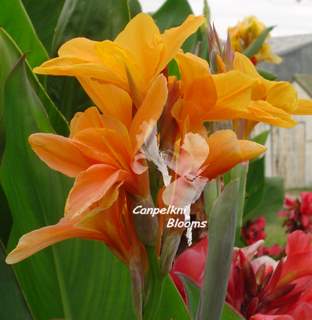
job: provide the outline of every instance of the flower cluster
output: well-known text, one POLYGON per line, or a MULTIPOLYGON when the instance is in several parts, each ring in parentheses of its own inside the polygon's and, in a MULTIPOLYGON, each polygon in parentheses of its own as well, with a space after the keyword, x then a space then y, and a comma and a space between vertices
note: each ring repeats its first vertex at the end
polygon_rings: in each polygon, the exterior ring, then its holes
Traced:
MULTIPOLYGON (((244 52, 260 35, 266 29, 265 25, 254 16, 249 16, 235 26, 228 29, 229 34, 232 46, 234 50, 240 52, 244 52)), ((269 43, 266 41, 262 46, 258 53, 251 57, 254 64, 256 64, 259 62, 264 61, 272 63, 279 63, 283 60, 279 56, 275 55, 272 51, 269 43)))
MULTIPOLYGON (((191 53, 184 53, 181 49, 183 42, 205 22, 204 17, 189 16, 181 25, 161 33, 152 18, 148 14, 140 13, 133 18, 115 40, 96 41, 85 38, 74 38, 61 46, 56 57, 33 69, 38 74, 75 77, 79 82, 95 105, 75 114, 70 123, 70 133, 68 137, 45 133, 34 133, 29 138, 30 145, 39 158, 53 169, 75 180, 67 198, 63 217, 55 225, 47 226, 24 235, 6 259, 7 263, 16 263, 53 244, 71 238, 91 239, 103 242, 129 269, 141 296, 149 267, 149 248, 157 252, 163 274, 169 272, 185 227, 167 227, 167 222, 172 218, 189 220, 193 208, 201 208, 201 196, 207 182, 221 176, 238 164, 246 162, 263 154, 267 148, 248 139, 251 131, 258 122, 289 128, 297 124, 292 114, 312 114, 312 101, 299 99, 295 90, 290 83, 282 81, 269 81, 260 75, 252 62, 241 53, 224 54, 225 48, 219 46, 215 56, 219 67, 215 73, 211 72, 208 62, 191 53), (171 215, 149 215, 133 214, 133 208, 167 208, 171 206, 187 209, 185 214, 178 217, 171 215), (207 129, 206 122, 229 120, 233 123, 232 129, 223 130, 207 129), (168 64, 173 60, 178 65, 179 74, 170 74, 168 64)), ((259 312, 272 308, 270 304, 260 305, 258 291, 265 290, 268 279, 279 278, 268 289, 273 296, 289 293, 295 279, 285 280, 289 275, 269 266, 270 273, 264 272, 262 267, 259 277, 263 285, 250 300, 244 301, 240 311, 249 315, 252 310, 259 312)), ((241 250, 237 254, 239 270, 251 263, 241 250)), ((142 314, 142 300, 137 298, 137 311, 142 314)))
POLYGON ((290 233, 296 230, 302 230, 306 232, 312 232, 312 192, 303 192, 300 194, 300 198, 296 199, 291 198, 286 196, 284 203, 284 209, 277 214, 284 219, 283 225, 286 229, 286 233, 290 233))
MULTIPOLYGON (((267 235, 266 235, 265 231, 266 223, 266 219, 262 216, 260 217, 246 222, 242 229, 242 238, 247 245, 251 245, 255 243, 260 240, 265 240, 267 235)), ((266 246, 263 244, 258 248, 257 252, 257 256, 261 256, 266 255, 273 257, 278 257, 283 253, 283 249, 280 245, 276 244, 275 244, 271 246, 266 246)))
MULTIPOLYGON (((256 257, 261 241, 257 242, 249 247, 234 250, 231 269, 228 285, 226 300, 230 305, 248 320, 276 320, 280 319, 295 320, 309 320, 312 316, 311 284, 312 280, 312 269, 311 265, 312 253, 312 236, 304 233, 301 231, 296 231, 288 236, 286 251, 286 257, 277 262, 268 256, 256 257)), ((183 252, 175 261, 171 275, 184 299, 186 299, 186 295, 185 288, 179 277, 179 273, 187 277, 200 287, 203 283, 205 261, 208 254, 208 242, 206 237, 195 245, 183 252)))

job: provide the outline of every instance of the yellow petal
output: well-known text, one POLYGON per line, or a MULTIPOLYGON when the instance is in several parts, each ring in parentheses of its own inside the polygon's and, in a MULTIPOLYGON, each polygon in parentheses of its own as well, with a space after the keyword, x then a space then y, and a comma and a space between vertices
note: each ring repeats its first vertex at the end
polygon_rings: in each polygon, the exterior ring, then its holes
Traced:
POLYGON ((109 84, 90 78, 82 77, 83 78, 78 78, 79 82, 92 100, 103 113, 105 115, 111 116, 116 118, 122 122, 125 126, 129 128, 131 123, 132 115, 132 102, 130 97, 127 92, 121 89, 116 86, 109 84))
POLYGON ((252 62, 251 62, 249 58, 242 54, 237 52, 235 52, 235 54, 233 64, 234 69, 252 77, 253 78, 261 78, 252 62))
POLYGON ((130 135, 134 149, 134 154, 139 150, 146 139, 149 135, 156 124, 162 113, 165 103, 166 103, 168 91, 166 78, 161 74, 156 79, 152 84, 148 91, 144 100, 142 104, 138 110, 132 122, 130 130, 130 135))
POLYGON ((245 115, 241 115, 241 118, 243 118, 259 122, 262 122, 276 126, 287 128, 290 128, 296 125, 298 123, 293 119, 292 119, 291 115, 283 110, 275 107, 265 101, 252 101, 250 105, 248 106, 248 110, 245 115))
POLYGON ((275 82, 269 90, 268 89, 266 101, 275 107, 282 109, 287 112, 291 113, 296 109, 297 105, 297 95, 296 91, 292 85, 290 83, 286 82, 275 82))
POLYGON ((217 108, 222 108, 229 109, 233 110, 234 115, 235 111, 244 110, 249 104, 251 100, 252 88, 254 84, 254 80, 240 72, 236 71, 231 71, 226 73, 221 74, 213 75, 213 79, 216 87, 218 99, 217 102, 217 108))
POLYGON ((86 38, 80 37, 69 40, 69 41, 66 42, 59 48, 58 53, 59 57, 75 57, 85 61, 86 62, 101 63, 101 60, 96 51, 96 45, 98 42, 86 38))
POLYGON ((82 173, 77 177, 73 187, 70 192, 67 199, 65 209, 65 215, 73 217, 78 216, 92 206, 92 205, 101 200, 101 207, 106 208, 112 205, 112 200, 116 199, 115 194, 112 190, 116 191, 120 188, 120 183, 126 179, 127 173, 123 171, 107 165, 98 164, 91 167, 82 173))
POLYGON ((163 44, 163 50, 159 65, 158 66, 158 72, 161 72, 166 66, 175 56, 182 45, 189 36, 196 32, 199 27, 205 22, 205 18, 202 16, 197 16, 189 15, 186 19, 180 26, 166 30, 161 36, 163 44))
POLYGON ((292 112, 293 114, 300 115, 312 115, 312 100, 303 99, 299 99, 297 105, 296 109, 292 112))
POLYGON ((105 80, 105 82, 114 84, 126 90, 128 89, 127 80, 125 74, 117 73, 111 66, 97 63, 90 63, 83 60, 79 58, 73 57, 60 57, 49 60, 45 62, 40 66, 33 69, 34 73, 42 74, 60 76, 90 77, 105 80))
POLYGON ((89 166, 93 164, 94 162, 83 154, 71 139, 56 135, 52 134, 42 133, 32 134, 29 138, 29 142, 32 148, 39 158, 46 163, 49 167, 62 173, 68 176, 73 177, 77 176, 80 172, 86 170, 89 166))

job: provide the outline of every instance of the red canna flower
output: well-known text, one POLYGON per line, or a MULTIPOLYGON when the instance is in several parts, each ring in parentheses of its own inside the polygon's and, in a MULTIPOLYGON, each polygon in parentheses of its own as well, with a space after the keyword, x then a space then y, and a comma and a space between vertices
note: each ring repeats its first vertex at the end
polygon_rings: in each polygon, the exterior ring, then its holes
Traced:
MULTIPOLYGON (((234 251, 230 276, 228 286, 226 301, 231 305, 248 320, 312 320, 312 236, 301 231, 296 231, 288 236, 288 240, 286 248, 286 257, 277 262, 271 258, 266 256, 256 258, 256 254, 261 243, 260 241, 246 248, 238 249, 234 251)), ((202 285, 205 263, 207 255, 208 243, 207 239, 202 239, 200 242, 183 252, 175 261, 171 274, 180 292, 185 298, 185 293, 183 285, 177 278, 180 272, 189 278, 195 283, 200 286, 202 285)))
POLYGON ((285 197, 284 205, 284 209, 277 214, 281 217, 286 218, 283 223, 286 228, 286 232, 290 233, 296 230, 301 230, 307 232, 312 232, 312 192, 302 192, 300 195, 300 199, 294 199, 289 197, 285 197))

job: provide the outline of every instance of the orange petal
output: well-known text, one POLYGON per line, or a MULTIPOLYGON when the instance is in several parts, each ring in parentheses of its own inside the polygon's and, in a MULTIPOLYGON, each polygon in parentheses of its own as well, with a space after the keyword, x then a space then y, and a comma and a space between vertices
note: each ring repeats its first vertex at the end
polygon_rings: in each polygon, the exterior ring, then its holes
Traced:
POLYGON ((214 133, 208 138, 209 150, 209 156, 205 164, 207 166, 203 173, 203 175, 211 179, 216 177, 221 174, 225 173, 237 164, 241 162, 248 161, 265 152, 266 148, 261 145, 251 141, 238 140, 236 134, 231 130, 221 130, 214 133))
POLYGON ((74 136, 74 141, 79 143, 78 148, 85 154, 94 159, 100 159, 104 156, 102 162, 104 163, 117 165, 117 167, 121 167, 127 170, 130 168, 130 164, 133 158, 133 152, 130 138, 127 129, 123 125, 123 124, 116 119, 107 117, 103 117, 103 128, 90 128, 79 132, 74 136), (114 161, 112 162, 107 159, 107 156, 114 161), (101 158, 94 158, 95 154, 101 158))
POLYGON ((78 78, 79 82, 92 100, 103 113, 105 115, 111 116, 116 118, 122 122, 126 127, 130 127, 132 116, 132 102, 130 97, 127 92, 121 89, 116 86, 98 81, 90 78, 82 77, 83 78, 78 78))
POLYGON ((77 216, 85 211, 95 203, 101 200, 101 207, 108 207, 112 204, 112 200, 116 199, 115 194, 112 190, 118 190, 121 182, 125 180, 127 176, 126 172, 107 165, 98 164, 91 167, 87 170, 83 172, 77 177, 73 187, 68 196, 65 208, 65 212, 66 216, 77 216))
POLYGON ((71 177, 75 177, 81 172, 85 170, 95 162, 93 161, 83 154, 71 139, 61 136, 52 134, 44 133, 38 133, 32 134, 29 138, 29 142, 33 150, 38 156, 41 160, 45 162, 49 167, 71 177))
POLYGON ((72 119, 70 123, 70 129, 71 137, 75 136, 79 131, 90 128, 103 128, 104 124, 103 123, 103 118, 96 107, 91 107, 82 112, 77 112, 72 119))
POLYGON ((130 135, 134 149, 134 154, 138 151, 148 136, 160 117, 167 99, 167 94, 168 94, 166 78, 161 73, 152 84, 148 91, 142 104, 138 110, 132 122, 130 129, 130 135))
POLYGON ((80 238, 95 239, 100 238, 100 235, 95 232, 81 229, 77 228, 69 223, 62 218, 59 223, 55 225, 44 227, 26 234, 21 237, 16 248, 8 255, 6 259, 6 263, 13 264, 18 262, 51 245, 64 240, 72 238, 80 238))
MULTIPOLYGON (((132 18, 123 31, 117 36, 114 42, 121 47, 129 51, 136 62, 140 69, 138 71, 142 73, 146 82, 149 82, 157 73, 156 68, 159 62, 162 47, 159 29, 149 14, 141 13, 132 18)), ((149 83, 143 83, 143 85, 149 85, 149 83)), ((137 75, 133 75, 135 79, 137 75)))
POLYGON ((161 36, 163 43, 163 50, 161 58, 158 67, 158 72, 161 72, 166 66, 175 56, 182 45, 189 36, 196 32, 199 27, 205 22, 205 18, 202 16, 197 16, 189 15, 183 23, 179 26, 166 30, 161 36))
POLYGON ((199 57, 190 53, 178 53, 176 57, 176 60, 178 64, 184 88, 186 87, 186 88, 190 86, 194 80, 200 78, 205 77, 210 74, 209 70, 209 66, 206 60, 202 59, 199 57))

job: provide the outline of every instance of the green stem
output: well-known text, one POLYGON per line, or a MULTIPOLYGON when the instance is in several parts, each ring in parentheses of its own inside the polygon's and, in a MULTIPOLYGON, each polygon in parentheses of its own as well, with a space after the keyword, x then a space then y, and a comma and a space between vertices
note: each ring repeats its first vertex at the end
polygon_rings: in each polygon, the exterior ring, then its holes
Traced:
POLYGON ((241 230, 243 223, 243 218, 245 205, 246 189, 247 177, 248 173, 249 163, 247 162, 248 163, 243 163, 238 165, 237 167, 238 171, 238 175, 233 177, 233 179, 238 178, 239 178, 239 193, 238 206, 236 224, 237 222, 236 229, 235 244, 240 246, 241 242, 241 230))
POLYGON ((162 295, 163 285, 164 279, 162 275, 161 276, 160 265, 154 247, 146 246, 147 252, 148 253, 149 267, 148 273, 146 279, 146 286, 144 303, 143 310, 143 320, 158 320, 158 312, 162 295))

